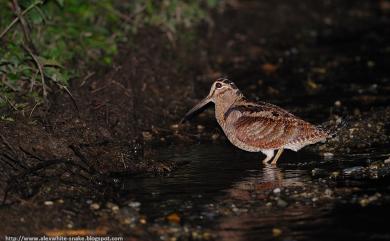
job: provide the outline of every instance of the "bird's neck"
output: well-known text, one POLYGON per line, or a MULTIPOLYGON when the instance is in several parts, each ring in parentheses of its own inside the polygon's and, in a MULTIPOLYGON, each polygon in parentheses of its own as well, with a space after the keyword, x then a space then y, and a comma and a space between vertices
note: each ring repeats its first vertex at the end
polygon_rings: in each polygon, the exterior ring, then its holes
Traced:
POLYGON ((215 101, 215 115, 217 120, 220 125, 222 125, 224 121, 224 116, 225 114, 231 106, 242 98, 244 96, 229 96, 223 97, 224 96, 221 97, 215 101))

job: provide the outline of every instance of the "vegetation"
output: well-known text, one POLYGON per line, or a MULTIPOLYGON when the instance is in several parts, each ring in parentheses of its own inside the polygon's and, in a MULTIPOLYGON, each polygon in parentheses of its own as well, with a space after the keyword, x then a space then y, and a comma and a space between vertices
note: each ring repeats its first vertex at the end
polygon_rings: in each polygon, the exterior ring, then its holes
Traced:
POLYGON ((48 93, 55 88, 59 88, 70 94, 67 88, 70 79, 86 74, 88 66, 98 64, 111 65, 113 56, 118 52, 118 43, 122 41, 128 41, 132 35, 137 34, 138 30, 145 26, 155 26, 166 32, 169 37, 174 39, 178 29, 190 27, 207 17, 206 10, 217 5, 220 0, 189 0, 185 1, 175 0, 164 0, 160 1, 148 0, 121 1, 99 0, 80 1, 76 0, 0 0, 0 101, 0 107, 10 106, 15 110, 23 110, 26 106, 33 107, 46 102, 48 93))

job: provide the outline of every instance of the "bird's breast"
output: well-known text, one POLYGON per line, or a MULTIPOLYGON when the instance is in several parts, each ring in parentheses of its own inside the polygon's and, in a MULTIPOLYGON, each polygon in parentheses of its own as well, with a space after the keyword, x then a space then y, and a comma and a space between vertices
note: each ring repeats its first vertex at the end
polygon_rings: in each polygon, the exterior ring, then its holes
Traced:
POLYGON ((237 131, 238 131, 235 125, 237 121, 242 115, 242 114, 236 111, 229 113, 228 117, 225 114, 226 112, 219 115, 216 112, 216 118, 218 123, 221 127, 224 133, 230 142, 237 147, 243 150, 251 152, 258 152, 262 150, 263 149, 249 144, 242 141, 238 138, 237 131))

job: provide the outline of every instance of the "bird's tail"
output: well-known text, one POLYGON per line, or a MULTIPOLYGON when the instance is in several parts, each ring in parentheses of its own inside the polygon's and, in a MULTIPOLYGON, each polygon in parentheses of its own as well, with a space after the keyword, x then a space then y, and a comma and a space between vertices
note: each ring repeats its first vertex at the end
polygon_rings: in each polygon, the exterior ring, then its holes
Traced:
POLYGON ((323 131, 327 133, 328 137, 329 138, 333 138, 342 130, 346 127, 349 122, 349 120, 347 117, 343 117, 336 120, 336 123, 329 121, 323 123, 317 127, 323 130, 323 131))

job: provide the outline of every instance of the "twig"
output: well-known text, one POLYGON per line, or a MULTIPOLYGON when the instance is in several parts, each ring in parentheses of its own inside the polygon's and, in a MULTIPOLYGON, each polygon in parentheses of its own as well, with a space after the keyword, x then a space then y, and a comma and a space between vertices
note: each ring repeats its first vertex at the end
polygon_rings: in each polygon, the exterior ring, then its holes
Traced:
MULTIPOLYGON (((0 39, 4 36, 5 36, 6 33, 20 20, 19 16, 15 18, 5 29, 0 35, 0 39)), ((36 2, 32 4, 21 13, 20 16, 24 16, 27 13, 32 9, 38 5, 43 4, 43 1, 36 1, 36 2)))
POLYGON ((94 173, 99 173, 99 174, 101 173, 97 171, 93 166, 89 164, 87 158, 83 155, 79 149, 79 148, 74 145, 69 145, 69 147, 80 160, 94 173))
POLYGON ((16 111, 17 111, 17 107, 12 103, 11 102, 5 95, 1 95, 3 96, 0 98, 2 98, 16 111))
POLYGON ((6 139, 2 134, 0 134, 0 138, 1 138, 4 145, 6 145, 15 155, 16 151, 15 150, 6 139))
MULTIPOLYGON (((131 23, 132 25, 133 21, 132 20, 138 15, 145 11, 146 9, 146 5, 142 5, 138 10, 133 13, 129 15, 127 15, 113 8, 107 8, 105 9, 116 15, 120 18, 128 23, 131 23)), ((100 6, 104 7, 106 6, 102 5, 100 6)), ((100 3, 99 1, 98 3, 100 3)))
POLYGON ((29 115, 29 117, 30 119, 32 115, 35 109, 35 108, 41 103, 37 102, 32 109, 29 115))
POLYGON ((60 164, 62 163, 77 167, 89 174, 91 174, 91 171, 87 169, 91 167, 87 164, 88 168, 84 167, 84 166, 77 163, 72 160, 59 159, 49 160, 45 160, 34 154, 20 147, 21 150, 31 158, 41 161, 39 163, 33 167, 30 168, 31 172, 32 173, 43 168, 45 168, 45 165, 48 164, 47 166, 48 166, 59 163, 60 164))
POLYGON ((20 170, 15 167, 15 166, 5 159, 0 157, 0 162, 3 162, 13 169, 14 171, 18 171, 20 170))
POLYGON ((30 32, 26 21, 22 15, 21 14, 21 9, 19 5, 18 0, 13 0, 14 11, 17 16, 22 27, 23 35, 26 43, 27 43, 32 46, 34 50, 33 44, 30 37, 30 32))
POLYGON ((126 96, 129 97, 131 97, 131 95, 126 87, 122 84, 121 83, 114 80, 113 80, 110 82, 121 88, 126 96))
POLYGON ((65 91, 70 97, 78 113, 79 113, 79 109, 76 101, 71 93, 68 88, 64 85, 62 85, 57 82, 55 82, 60 88, 65 90, 65 91))
POLYGON ((39 70, 35 71, 35 72, 33 76, 31 79, 30 92, 32 92, 34 87, 36 78, 39 73, 39 70))
POLYGON ((5 153, 3 154, 2 155, 2 156, 10 161, 13 161, 11 162, 15 163, 24 169, 27 169, 27 166, 23 164, 22 163, 17 157, 16 159, 5 153))
POLYGON ((82 80, 81 84, 78 86, 81 87, 85 84, 88 79, 94 75, 95 75, 95 72, 88 72, 88 73, 82 80))
POLYGON ((19 90, 6 81, 6 76, 7 75, 3 74, 1 80, 1 82, 13 91, 15 92, 19 91, 19 90))
POLYGON ((43 91, 43 96, 45 101, 46 101, 47 93, 46 87, 44 74, 43 69, 43 68, 37 57, 37 56, 34 55, 29 47, 24 44, 23 45, 24 49, 28 52, 34 61, 38 68, 41 76, 41 80, 43 91))

